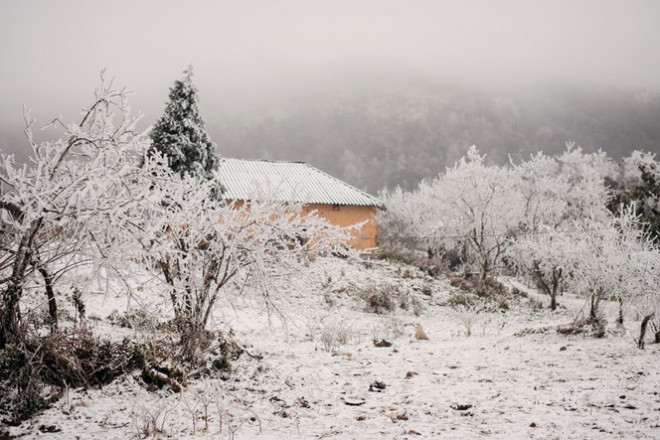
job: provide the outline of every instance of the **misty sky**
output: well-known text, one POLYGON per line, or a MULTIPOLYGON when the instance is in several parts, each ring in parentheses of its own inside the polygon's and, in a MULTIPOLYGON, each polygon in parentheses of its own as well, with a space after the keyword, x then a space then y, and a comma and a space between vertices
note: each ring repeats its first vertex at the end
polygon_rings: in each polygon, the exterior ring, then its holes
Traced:
POLYGON ((241 101, 258 104, 260 98, 291 92, 318 79, 321 84, 332 84, 334 72, 377 75, 399 70, 414 72, 433 78, 481 86, 502 84, 512 86, 548 81, 567 81, 607 86, 660 88, 660 0, 447 1, 437 0, 396 1, 384 0, 323 1, 301 0, 182 1, 160 0, 105 1, 79 0, 38 1, 0 0, 0 121, 6 125, 21 120, 22 104, 31 107, 41 123, 61 113, 69 120, 76 119, 78 109, 89 101, 102 68, 136 93, 132 107, 145 112, 150 122, 161 114, 169 87, 189 63, 194 66, 196 83, 201 92, 204 117, 209 121, 215 113, 241 101))

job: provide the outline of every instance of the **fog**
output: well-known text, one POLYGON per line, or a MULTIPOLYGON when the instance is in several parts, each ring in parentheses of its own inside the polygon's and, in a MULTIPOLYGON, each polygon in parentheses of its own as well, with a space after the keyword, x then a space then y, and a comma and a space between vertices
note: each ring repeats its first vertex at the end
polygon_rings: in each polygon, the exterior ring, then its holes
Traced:
MULTIPOLYGON (((609 0, 547 1, 454 1, 420 0, 413 2, 378 0, 317 2, 308 0, 262 1, 88 1, 0 1, 0 147, 4 151, 19 151, 23 105, 29 107, 42 124, 61 114, 71 122, 90 99, 102 68, 136 93, 132 100, 133 108, 145 113, 145 127, 161 115, 170 85, 190 63, 194 66, 194 79, 200 91, 202 112, 212 132, 238 118, 259 118, 328 101, 333 96, 352 96, 378 84, 381 90, 412 84, 416 94, 423 93, 429 84, 510 96, 548 91, 557 85, 588 90, 595 88, 635 90, 660 88, 660 2, 654 0, 622 1, 609 0)), ((279 152, 245 144, 251 155, 260 150, 275 158, 279 152)), ((232 154, 244 147, 234 145, 232 154)))

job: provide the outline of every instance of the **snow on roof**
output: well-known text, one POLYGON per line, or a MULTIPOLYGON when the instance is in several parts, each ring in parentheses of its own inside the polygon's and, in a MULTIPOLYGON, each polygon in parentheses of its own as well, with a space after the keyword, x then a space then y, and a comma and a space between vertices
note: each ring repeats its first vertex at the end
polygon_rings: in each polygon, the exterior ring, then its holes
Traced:
POLYGON ((222 158, 216 174, 219 181, 225 189, 225 197, 234 200, 252 200, 258 198, 267 198, 272 200, 305 203, 369 206, 383 207, 382 202, 366 193, 303 162, 287 162, 222 158))

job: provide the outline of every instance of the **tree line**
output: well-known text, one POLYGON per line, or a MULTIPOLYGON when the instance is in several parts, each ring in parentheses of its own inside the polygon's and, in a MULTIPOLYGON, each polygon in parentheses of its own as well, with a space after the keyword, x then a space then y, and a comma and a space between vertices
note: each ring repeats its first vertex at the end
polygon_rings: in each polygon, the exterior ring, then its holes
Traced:
POLYGON ((358 187, 374 193, 385 187, 401 186, 411 190, 421 180, 433 177, 460 159, 468 146, 475 144, 488 153, 489 164, 506 164, 510 155, 519 161, 538 151, 560 154, 566 141, 577 142, 586 151, 606 150, 616 160, 628 155, 633 148, 660 153, 660 93, 646 90, 629 90, 555 85, 537 88, 490 90, 418 79, 381 81, 375 80, 368 85, 338 85, 330 92, 301 92, 302 97, 266 106, 260 111, 247 112, 237 116, 228 112, 216 114, 209 120, 209 130, 225 156, 306 161, 358 187))
POLYGON ((474 146, 452 167, 432 179, 421 181, 413 191, 397 188, 380 192, 380 196, 388 208, 380 217, 380 239, 383 246, 400 252, 427 248, 439 253, 456 270, 478 275, 480 284, 499 273, 513 273, 533 279, 540 290, 548 295, 551 309, 556 310, 558 294, 564 289, 590 298, 590 321, 597 323, 600 318, 598 307, 602 300, 617 299, 621 306, 620 321, 624 316, 623 308, 644 317, 639 345, 643 346, 645 327, 658 311, 660 295, 656 288, 660 283, 660 251, 659 244, 660 194, 657 183, 660 176, 660 166, 653 153, 635 151, 625 158, 621 167, 602 151, 588 153, 573 144, 568 144, 563 152, 556 155, 538 153, 522 161, 511 160, 507 165, 487 165, 484 155, 474 146))

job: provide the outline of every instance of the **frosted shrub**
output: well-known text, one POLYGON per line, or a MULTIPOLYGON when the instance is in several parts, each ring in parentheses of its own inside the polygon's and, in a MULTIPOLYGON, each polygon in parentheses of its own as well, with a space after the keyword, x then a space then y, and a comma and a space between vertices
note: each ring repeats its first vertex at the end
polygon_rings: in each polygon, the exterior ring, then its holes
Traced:
POLYGON ((365 311, 377 314, 385 314, 393 312, 399 308, 403 310, 409 310, 418 316, 423 312, 424 308, 422 301, 412 293, 403 291, 399 286, 392 284, 380 285, 372 285, 364 289, 359 293, 359 297, 365 302, 365 311))
POLYGON ((464 328, 466 337, 472 336, 474 326, 481 321, 484 317, 481 306, 455 306, 452 311, 451 314, 456 321, 464 328))
POLYGON ((339 318, 331 318, 322 321, 319 331, 319 341, 323 344, 323 348, 326 352, 337 353, 340 347, 349 344, 354 332, 352 326, 343 319, 339 318))
POLYGON ((366 302, 365 309, 368 312, 379 314, 391 312, 396 308, 400 293, 399 289, 395 286, 391 285, 380 287, 374 285, 367 288, 360 293, 360 297, 366 302))

